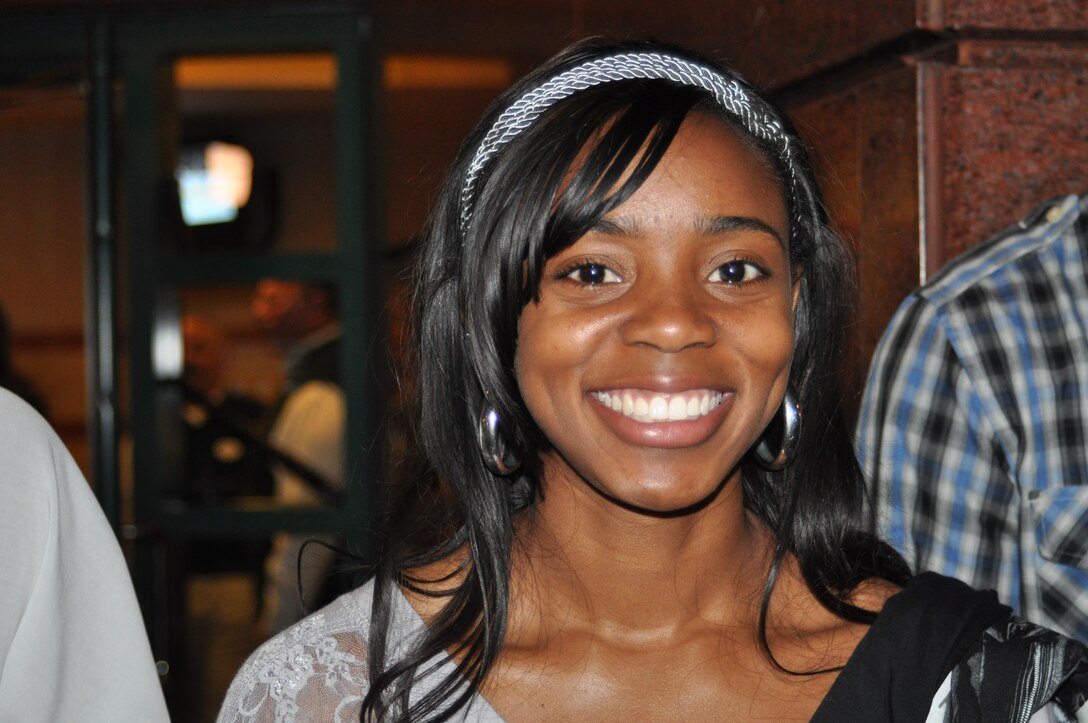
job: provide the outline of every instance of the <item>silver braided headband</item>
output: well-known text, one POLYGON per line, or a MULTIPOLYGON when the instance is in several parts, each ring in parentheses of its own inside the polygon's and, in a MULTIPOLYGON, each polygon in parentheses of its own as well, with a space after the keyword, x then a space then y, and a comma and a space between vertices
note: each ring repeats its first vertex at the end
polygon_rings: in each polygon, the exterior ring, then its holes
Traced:
MULTIPOLYGON (((608 82, 635 79, 662 79, 703 89, 711 93, 720 106, 739 119, 745 128, 757 137, 777 143, 780 147, 779 153, 794 178, 794 151, 790 139, 770 109, 753 108, 753 101, 738 81, 727 79, 718 71, 678 57, 656 53, 630 52, 595 59, 562 72, 522 96, 501 114, 479 145, 463 181, 460 197, 460 228, 463 235, 473 215, 475 184, 482 168, 502 147, 527 128, 551 105, 580 91, 608 82)), ((754 105, 761 106, 761 102, 756 98, 754 105)))

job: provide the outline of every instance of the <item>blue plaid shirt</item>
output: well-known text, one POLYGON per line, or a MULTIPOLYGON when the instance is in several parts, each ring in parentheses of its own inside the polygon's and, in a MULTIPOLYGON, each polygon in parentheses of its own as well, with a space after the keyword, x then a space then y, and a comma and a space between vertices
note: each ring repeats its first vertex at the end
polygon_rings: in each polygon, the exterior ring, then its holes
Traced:
POLYGON ((953 261, 930 282, 905 300, 888 326, 873 358, 858 430, 859 455, 871 489, 878 528, 918 571, 931 570, 959 578, 977 588, 992 588, 1023 617, 1088 642, 1088 251, 1088 195, 1055 200, 992 240, 953 261))

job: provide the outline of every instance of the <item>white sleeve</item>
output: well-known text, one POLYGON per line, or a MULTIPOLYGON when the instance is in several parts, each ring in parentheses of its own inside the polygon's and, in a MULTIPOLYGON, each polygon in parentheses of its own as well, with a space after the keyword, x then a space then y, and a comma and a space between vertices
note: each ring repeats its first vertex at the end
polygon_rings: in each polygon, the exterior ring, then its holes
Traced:
POLYGON ((0 702, 0 721, 169 721, 168 714, 133 587, 119 545, 87 483, 62 443, 45 421, 14 395, 0 388, 0 556, 0 702))
MULTIPOLYGON (((327 382, 311 381, 301 386, 287 397, 270 434, 270 444, 317 472, 335 487, 342 487, 344 478, 344 440, 346 421, 346 405, 341 388, 327 382)), ((283 504, 313 504, 319 500, 302 481, 281 467, 277 472, 277 501, 283 504)))

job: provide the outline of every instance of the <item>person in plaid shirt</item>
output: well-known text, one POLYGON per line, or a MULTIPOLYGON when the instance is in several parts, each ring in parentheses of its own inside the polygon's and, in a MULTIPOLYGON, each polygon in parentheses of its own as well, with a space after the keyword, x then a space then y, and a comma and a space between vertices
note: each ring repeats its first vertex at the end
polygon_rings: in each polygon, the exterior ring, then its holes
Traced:
POLYGON ((858 430, 859 459, 872 489, 874 524, 918 571, 931 570, 962 579, 976 588, 991 588, 1025 618, 1083 641, 1088 640, 1088 267, 1088 196, 1070 196, 1049 202, 1017 224, 948 264, 933 280, 909 296, 893 317, 876 351, 869 375, 858 430))

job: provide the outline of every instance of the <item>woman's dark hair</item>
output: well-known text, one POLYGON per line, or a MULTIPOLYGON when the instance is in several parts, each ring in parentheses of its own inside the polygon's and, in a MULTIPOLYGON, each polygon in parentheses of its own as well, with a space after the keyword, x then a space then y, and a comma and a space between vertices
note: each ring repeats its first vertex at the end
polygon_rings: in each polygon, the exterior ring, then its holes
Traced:
POLYGON ((420 445, 431 472, 391 514, 390 523, 400 536, 381 550, 369 642, 370 689, 363 705, 363 719, 447 720, 470 701, 500 652, 507 621, 513 518, 528 511, 539 494, 540 453, 550 447, 522 400, 513 371, 519 315, 538 292, 544 262, 588 231, 602 216, 631 196, 654 170, 689 112, 707 113, 732 127, 774 169, 783 189, 790 217, 790 264, 801 284, 795 312, 795 350, 789 377, 804 417, 794 463, 782 471, 768 472, 748 457, 741 463, 745 506, 773 531, 777 544, 764 592, 759 635, 772 662, 765 634, 766 608, 785 554, 795 555, 808 587, 826 608, 849 621, 869 622, 874 615, 846 601, 861 580, 878 576, 902 584, 910 575, 901 558, 862 529, 863 480, 839 408, 838 375, 845 330, 856 303, 851 257, 842 240, 827 227, 823 205, 804 152, 788 121, 735 73, 677 48, 649 42, 619 44, 585 41, 560 54, 499 97, 464 144, 446 182, 421 247, 416 277, 415 322, 420 445), (611 81, 580 90, 553 103, 492 155, 473 178, 470 217, 465 214, 464 184, 487 132, 512 103, 562 71, 596 58, 630 52, 663 53, 714 69, 746 90, 758 112, 769 113, 793 148, 788 156, 777 141, 754 134, 705 89, 665 79, 639 78, 611 81), (445 605, 407 654, 395 660, 385 654, 395 585, 442 597, 445 605), (506 439, 523 461, 515 477, 498 477, 487 470, 476 444, 478 417, 485 404, 499 413, 506 439), (445 581, 419 580, 411 571, 468 550, 462 566, 445 581), (413 683, 431 674, 448 649, 458 661, 458 672, 408 699, 413 683), (441 513, 440 520, 419 510, 422 504, 441 513), (425 546, 401 542, 424 539, 425 546))

